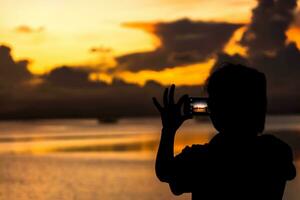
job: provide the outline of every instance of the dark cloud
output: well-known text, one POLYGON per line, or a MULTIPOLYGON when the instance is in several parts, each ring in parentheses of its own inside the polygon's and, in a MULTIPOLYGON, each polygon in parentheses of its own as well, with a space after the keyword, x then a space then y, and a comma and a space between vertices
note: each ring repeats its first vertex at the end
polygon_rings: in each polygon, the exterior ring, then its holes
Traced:
POLYGON ((0 46, 0 78, 1 82, 12 82, 16 83, 16 81, 20 81, 28 79, 32 76, 31 75, 27 68, 29 62, 28 60, 14 61, 11 54, 11 50, 9 47, 5 46, 0 46))
MULTIPOLYGON (((16 81, 4 86, 0 85, 0 119, 33 118, 58 118, 109 117, 135 116, 154 115, 158 113, 152 104, 151 99, 154 96, 161 96, 164 87, 158 83, 150 80, 144 87, 139 86, 135 84, 129 84, 120 79, 114 79, 110 85, 100 82, 93 82, 89 80, 89 71, 85 67, 63 66, 52 70, 49 74, 39 77, 44 80, 39 84, 32 87, 22 84, 18 85, 16 81)), ((1 61, 6 60, 6 66, 10 67, 16 74, 20 73, 15 69, 17 64, 9 55, 10 49, 6 47, 0 47, 1 57, 1 61)), ((178 87, 177 95, 187 92, 192 95, 196 95, 200 93, 200 86, 192 87, 178 87)), ((22 71, 21 75, 18 80, 32 77, 28 71, 22 71)), ((6 75, 7 80, 12 81, 15 74, 10 71, 6 75)))
POLYGON ((300 95, 299 91, 300 85, 300 52, 294 43, 290 43, 284 48, 278 51, 277 55, 275 57, 263 56, 258 56, 254 59, 251 60, 252 66, 254 66, 265 73, 267 75, 268 83, 268 88, 270 103, 270 107, 277 112, 281 112, 284 110, 287 112, 300 112, 300 95))
POLYGON ((71 87, 75 88, 82 87, 95 87, 105 83, 99 82, 93 82, 89 80, 89 76, 90 72, 88 67, 79 67, 63 66, 54 69, 48 74, 44 76, 45 83, 60 87, 71 87))
POLYGON ((21 33, 26 33, 24 34, 32 33, 36 33, 43 32, 45 30, 44 27, 33 28, 29 26, 25 25, 20 25, 22 26, 19 26, 16 28, 15 29, 16 32, 21 33))
POLYGON ((257 7, 253 10, 252 21, 244 35, 241 41, 241 45, 247 46, 248 50, 248 55, 252 57, 254 56, 263 54, 268 55, 274 55, 279 50, 285 47, 285 43, 287 38, 286 33, 287 30, 294 19, 294 10, 297 5, 297 0, 260 0, 257 7))
POLYGON ((243 36, 241 42, 248 50, 248 56, 244 57, 238 54, 231 56, 223 53, 218 56, 217 63, 228 62, 242 63, 256 68, 266 74, 268 83, 269 111, 280 113, 287 112, 300 112, 300 94, 297 89, 300 88, 300 52, 295 43, 291 42, 287 42, 286 32, 293 21, 293 14, 296 7, 296 0, 260 0, 257 7, 253 11, 252 21, 243 36))
POLYGON ((16 98, 19 94, 23 93, 23 85, 33 77, 27 69, 29 61, 27 60, 15 61, 11 54, 11 50, 9 47, 0 45, 0 110, 5 113, 12 112, 19 109, 19 105, 15 103, 16 98))
POLYGON ((160 70, 167 68, 204 61, 223 49, 224 45, 228 42, 234 31, 242 25, 240 24, 220 23, 212 22, 192 21, 188 19, 184 19, 167 23, 145 24, 142 27, 140 23, 136 28, 141 28, 153 34, 158 37, 162 45, 153 51, 148 52, 128 54, 117 58, 119 65, 118 69, 133 71, 137 71, 145 69, 156 70, 160 70))

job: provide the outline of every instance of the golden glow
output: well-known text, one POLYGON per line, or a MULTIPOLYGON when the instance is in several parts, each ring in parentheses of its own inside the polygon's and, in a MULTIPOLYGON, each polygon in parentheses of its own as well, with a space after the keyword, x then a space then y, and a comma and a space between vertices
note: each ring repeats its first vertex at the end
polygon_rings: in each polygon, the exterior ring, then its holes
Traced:
MULTIPOLYGON (((155 23, 162 22, 168 22, 184 18, 206 21, 219 21, 237 23, 249 23, 251 15, 251 11, 257 3, 256 1, 234 0, 211 0, 207 1, 191 0, 182 1, 178 0, 126 0, 122 1, 116 0, 105 1, 93 0, 86 1, 82 0, 67 1, 63 0, 40 1, 36 0, 1 0, 0 13, 0 44, 5 44, 11 47, 15 60, 26 59, 30 60, 29 70, 35 74, 44 74, 55 68, 63 65, 76 66, 89 66, 100 71, 97 73, 92 73, 89 78, 93 81, 103 81, 110 84, 114 76, 131 83, 142 85, 149 80, 154 80, 162 84, 167 85, 174 82, 179 85, 191 85, 204 83, 215 61, 211 59, 203 63, 184 66, 178 66, 160 71, 145 70, 138 72, 120 72, 112 75, 102 72, 108 68, 116 66, 115 57, 132 53, 152 51, 161 45, 160 39, 155 36, 155 23), (91 53, 91 48, 104 47, 112 50, 109 56, 100 51, 91 53)), ((246 28, 242 27, 236 31, 224 49, 225 52, 231 55, 238 53, 246 56, 246 49, 237 44, 246 28)), ((287 33, 289 41, 295 41, 300 48, 300 30, 292 27, 287 33)), ((36 85, 40 83, 36 81, 30 85, 36 85)))
POLYGON ((98 81, 102 81, 109 84, 112 83, 113 77, 110 75, 106 73, 91 73, 89 77, 90 80, 93 81, 97 82, 98 81))
POLYGON ((169 85, 170 83, 174 83, 178 85, 192 85, 201 84, 205 82, 215 61, 213 58, 203 63, 199 63, 191 65, 183 66, 179 66, 174 68, 166 69, 161 71, 157 71, 145 70, 138 72, 121 72, 115 76, 121 78, 127 82, 134 83, 141 85, 141 86, 145 84, 147 80, 153 80, 158 82, 164 85, 169 85))
POLYGON ((38 86, 44 82, 44 79, 36 77, 34 78, 33 78, 23 83, 25 85, 30 87, 34 87, 38 86))
POLYGON ((93 0, 86 1, 82 0, 67 1, 63 0, 40 1, 34 0, 1 0, 0 13, 0 44, 6 44, 13 48, 13 54, 16 59, 22 59, 27 58, 31 60, 30 67, 30 71, 36 74, 43 74, 56 67, 63 65, 72 65, 81 66, 91 62, 94 63, 99 57, 95 53, 91 54, 90 49, 94 47, 101 46, 107 47, 113 49, 114 56, 124 55, 129 53, 150 51, 159 46, 159 40, 152 35, 140 30, 132 29, 133 26, 143 26, 145 30, 152 32, 154 26, 149 25, 154 22, 166 21, 173 21, 182 18, 188 18, 196 20, 211 21, 243 22, 248 21, 251 13, 251 8, 255 6, 256 1, 232 0, 225 1, 217 0, 204 1, 192 0, 185 1, 155 0, 126 0, 122 1, 116 0, 105 1, 93 0), (150 22, 148 23, 128 23, 127 22, 150 22), (23 31, 16 31, 20 26, 23 31), (233 6, 235 10, 234 15, 232 13, 233 6))
POLYGON ((298 48, 300 49, 300 28, 298 27, 291 27, 287 32, 288 41, 291 42, 291 41, 295 42, 298 48))
POLYGON ((122 26, 127 28, 131 28, 145 31, 147 33, 151 33, 152 38, 152 42, 154 46, 155 47, 159 47, 161 44, 161 42, 159 38, 154 34, 156 30, 156 26, 155 23, 151 23, 137 22, 126 22, 128 23, 123 23, 122 26))
POLYGON ((125 22, 127 23, 123 23, 122 26, 130 28, 134 28, 143 30, 150 33, 154 33, 156 30, 156 28, 155 23, 151 23, 137 22, 125 22))
POLYGON ((224 51, 230 55, 239 54, 245 56, 246 54, 247 49, 239 44, 239 42, 241 39, 247 27, 245 26, 244 26, 235 31, 232 37, 225 47, 224 50, 224 51))

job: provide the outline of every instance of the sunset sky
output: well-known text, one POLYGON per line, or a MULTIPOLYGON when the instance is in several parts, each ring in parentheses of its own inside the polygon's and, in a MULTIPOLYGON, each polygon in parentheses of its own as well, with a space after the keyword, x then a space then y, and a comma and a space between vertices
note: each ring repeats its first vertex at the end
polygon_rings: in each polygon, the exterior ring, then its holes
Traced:
POLYGON ((297 0, 148 0, 126 0, 120 1, 112 0, 106 1, 94 0, 1 0, 0 7, 0 96, 6 103, 2 105, 0 115, 6 118, 9 112, 12 117, 23 114, 26 109, 35 117, 39 117, 41 113, 45 116, 93 116, 98 114, 93 109, 98 106, 103 113, 112 111, 113 102, 123 98, 123 102, 120 106, 123 114, 141 115, 154 112, 149 101, 153 95, 159 95, 164 87, 173 83, 180 87, 178 94, 187 93, 193 95, 200 95, 200 88, 214 69, 224 62, 240 63, 257 69, 266 74, 268 81, 268 91, 270 110, 277 112, 293 112, 300 109, 298 88, 300 83, 300 14, 297 0), (128 109, 137 104, 147 109, 128 109), (61 112, 52 113, 53 108, 61 107, 61 112), (35 108, 38 102, 40 109, 35 108))
MULTIPOLYGON (((30 59, 29 70, 35 74, 43 74, 56 67, 64 65, 79 66, 92 66, 102 70, 116 66, 115 57, 131 53, 151 51, 160 46, 160 39, 150 32, 152 27, 143 23, 150 23, 169 22, 184 18, 188 18, 193 20, 238 23, 247 24, 251 19, 251 10, 258 3, 254 0, 212 0, 208 1, 200 0, 188 0, 184 1, 178 0, 128 0, 120 1, 112 0, 108 1, 90 0, 1 0, 0 13, 0 43, 10 46, 13 50, 12 53, 15 59, 30 59)), ((214 60, 209 59, 190 66, 171 66, 175 69, 155 71, 148 70, 135 73, 124 71, 113 74, 127 81, 142 84, 147 80, 152 79, 164 84, 174 81, 178 84, 185 84, 184 80, 180 77, 181 73, 190 80, 187 84, 202 83, 208 74, 214 60), (198 72, 203 76, 194 76, 198 72)), ((238 29, 226 46, 224 51, 232 54, 238 52, 243 54, 244 49, 237 44, 245 28, 238 29)), ((100 77, 93 73, 90 77, 95 80, 99 77, 103 80, 109 81, 112 76, 105 73, 100 73, 100 77)), ((296 41, 300 39, 296 36, 299 30, 292 29, 289 33, 289 39, 296 41)))
MULTIPOLYGON (((200 0, 188 0, 184 1, 176 0, 128 0, 120 1, 112 0, 108 1, 90 0, 5 0, 1 0, 0 13, 0 43, 11 47, 14 58, 19 59, 27 59, 31 61, 29 67, 30 71, 36 74, 43 74, 56 67, 63 65, 75 65, 94 66, 104 68, 115 66, 114 57, 136 52, 151 51, 160 45, 159 39, 149 32, 145 31, 143 27, 134 28, 129 24, 142 23, 169 22, 184 18, 188 18, 193 20, 240 23, 248 23, 251 16, 251 10, 255 5, 257 1, 241 0, 212 0, 208 1, 200 0), (99 49, 93 53, 92 49, 99 49)), ((120 72, 116 75, 130 82, 137 82, 141 84, 146 80, 153 79, 165 84, 175 80, 178 84, 185 84, 179 74, 184 74, 185 77, 190 76, 189 84, 202 83, 212 65, 212 59, 192 66, 179 66, 171 70, 162 70, 161 72, 143 71, 136 74, 131 72, 120 72), (195 77, 194 73, 200 71, 205 75, 195 77)), ((226 48, 227 52, 241 51, 235 43, 231 41, 231 45, 226 48)), ((101 79, 108 80, 111 78, 102 72, 101 79)), ((235 34, 236 38, 242 34, 235 34)), ((93 78, 97 79, 95 73, 93 78)))

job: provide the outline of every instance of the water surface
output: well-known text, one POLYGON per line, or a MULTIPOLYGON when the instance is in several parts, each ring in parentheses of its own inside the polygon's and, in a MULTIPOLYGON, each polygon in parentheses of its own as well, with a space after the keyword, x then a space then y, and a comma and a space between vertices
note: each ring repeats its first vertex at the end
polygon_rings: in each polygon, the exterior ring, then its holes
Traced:
MULTIPOLYGON (((49 200, 64 199, 156 199, 190 199, 190 194, 174 197, 169 190, 167 185, 158 181, 154 172, 154 161, 161 128, 159 118, 144 118, 142 119, 124 119, 115 124, 102 124, 95 120, 48 120, 0 122, 0 199, 16 200, 43 199, 49 200)), ((300 116, 271 116, 267 118, 266 132, 274 134, 290 144, 294 148, 295 157, 299 159, 300 135, 300 116)), ((185 145, 208 142, 215 132, 210 122, 205 120, 189 120, 180 130, 176 138, 175 152, 180 152, 185 145)), ((288 183, 285 195, 285 199, 295 200, 300 198, 297 191, 300 187, 300 178, 298 177, 293 181, 288 183)), ((296 160, 297 169, 300 169, 300 162, 296 160)))

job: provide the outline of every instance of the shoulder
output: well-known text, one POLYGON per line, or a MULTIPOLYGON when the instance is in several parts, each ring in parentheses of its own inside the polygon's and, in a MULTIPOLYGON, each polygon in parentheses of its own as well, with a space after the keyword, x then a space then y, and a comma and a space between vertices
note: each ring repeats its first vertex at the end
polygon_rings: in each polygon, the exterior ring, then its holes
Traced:
POLYGON ((292 154, 292 150, 290 146, 286 143, 280 139, 276 137, 273 135, 267 134, 265 134, 258 137, 258 144, 266 148, 268 148, 269 151, 278 152, 283 152, 287 153, 292 154))
POLYGON ((259 136, 258 139, 259 148, 265 160, 270 161, 273 163, 273 167, 280 169, 284 174, 287 180, 291 180, 292 179, 296 176, 296 172, 295 167, 293 163, 293 152, 291 147, 286 143, 280 139, 272 135, 270 135, 266 134, 266 135, 259 136))
POLYGON ((273 135, 269 134, 263 134, 260 136, 258 136, 258 139, 261 141, 266 142, 279 143, 277 144, 281 143, 279 144, 285 144, 282 140, 273 135))
POLYGON ((202 155, 207 154, 208 150, 208 144, 195 144, 197 145, 187 146, 181 151, 181 153, 176 156, 176 158, 181 159, 189 159, 189 158, 193 159, 197 157, 201 157, 202 155))

